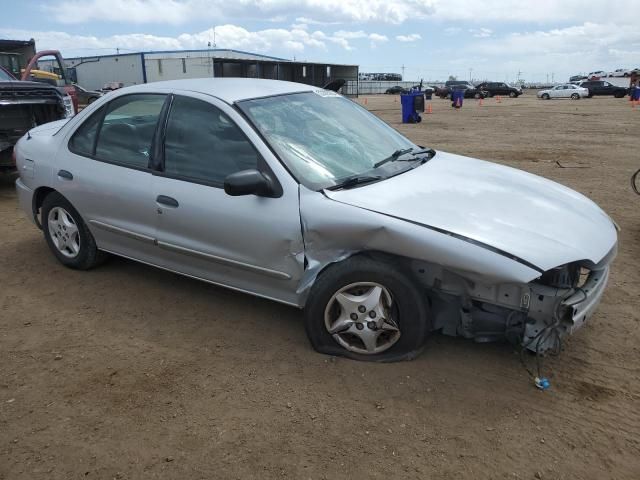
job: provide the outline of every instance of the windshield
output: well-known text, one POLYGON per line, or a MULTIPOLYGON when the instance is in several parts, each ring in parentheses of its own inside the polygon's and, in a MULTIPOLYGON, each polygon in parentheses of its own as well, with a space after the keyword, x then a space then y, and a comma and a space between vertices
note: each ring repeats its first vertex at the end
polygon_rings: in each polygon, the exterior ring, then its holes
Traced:
POLYGON ((0 81, 11 81, 15 80, 11 75, 4 70, 5 69, 0 68, 0 81))
POLYGON ((354 102, 332 92, 321 90, 314 92, 291 94, 238 102, 240 107, 260 131, 298 181, 310 188, 317 190, 334 186, 355 175, 372 174, 387 177, 407 169, 406 162, 389 162, 376 168, 377 163, 399 150, 419 148, 385 123, 354 102))

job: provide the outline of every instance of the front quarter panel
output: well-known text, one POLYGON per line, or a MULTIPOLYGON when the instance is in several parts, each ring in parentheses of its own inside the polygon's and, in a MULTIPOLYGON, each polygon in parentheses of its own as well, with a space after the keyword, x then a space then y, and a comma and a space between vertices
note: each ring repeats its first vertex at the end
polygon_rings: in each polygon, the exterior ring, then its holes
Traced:
POLYGON ((478 280, 488 285, 499 284, 525 284, 541 275, 538 271, 478 245, 402 220, 332 200, 322 193, 309 190, 300 186, 300 205, 302 226, 308 267, 298 289, 298 293, 303 299, 318 274, 329 264, 340 261, 357 253, 371 251, 387 253, 440 266, 463 277, 478 280))

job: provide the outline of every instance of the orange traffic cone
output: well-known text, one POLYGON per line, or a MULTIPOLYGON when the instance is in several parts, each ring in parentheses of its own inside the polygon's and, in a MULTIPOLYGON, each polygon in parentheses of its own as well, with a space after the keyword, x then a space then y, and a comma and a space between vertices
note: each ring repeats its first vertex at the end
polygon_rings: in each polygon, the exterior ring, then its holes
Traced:
POLYGON ((483 99, 481 98, 479 98, 478 106, 479 104, 479 106, 483 106, 483 99))
POLYGON ((496 97, 496 101, 497 103, 501 103, 501 98, 498 94, 496 97))
POLYGON ((368 100, 365 96, 364 103, 364 105, 367 105, 368 104, 368 100))
POLYGON ((455 107, 456 109, 460 109, 461 107, 461 103, 459 98, 457 99, 456 100, 455 107))
POLYGON ((427 107, 427 112, 425 113, 429 114, 432 114, 432 105, 430 102, 427 107))

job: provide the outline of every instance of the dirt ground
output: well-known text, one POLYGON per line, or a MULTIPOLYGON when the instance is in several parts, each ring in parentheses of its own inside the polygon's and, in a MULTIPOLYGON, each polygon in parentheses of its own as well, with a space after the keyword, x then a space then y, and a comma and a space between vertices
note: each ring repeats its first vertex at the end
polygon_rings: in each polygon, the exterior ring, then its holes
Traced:
POLYGON ((496 161, 539 174, 579 190, 599 203, 621 225, 620 249, 602 305, 589 324, 566 343, 564 353, 544 364, 553 386, 548 392, 537 391, 509 345, 480 343, 434 335, 419 359, 400 364, 368 364, 322 356, 312 351, 306 339, 299 311, 117 258, 90 272, 77 272, 62 267, 49 252, 40 232, 21 215, 11 181, 3 180, 0 191, 0 479, 126 479, 149 478, 191 479, 234 478, 267 479, 411 478, 456 479, 639 479, 640 471, 640 198, 630 190, 629 177, 640 165, 640 108, 633 110, 628 100, 605 98, 575 101, 539 101, 527 94, 519 99, 485 100, 483 107, 467 99, 461 111, 453 111, 446 100, 432 100, 433 112, 419 125, 399 125, 400 105, 392 96, 368 97, 366 106, 419 144, 496 161))

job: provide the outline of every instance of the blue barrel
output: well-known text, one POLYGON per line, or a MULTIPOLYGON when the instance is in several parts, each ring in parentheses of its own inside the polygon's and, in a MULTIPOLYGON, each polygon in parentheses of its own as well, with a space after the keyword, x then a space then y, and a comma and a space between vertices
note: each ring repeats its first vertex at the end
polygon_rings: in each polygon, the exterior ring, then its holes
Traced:
POLYGON ((635 86, 637 87, 632 88, 630 94, 632 100, 636 101, 640 101, 640 86, 635 86))
POLYGON ((462 107, 463 103, 465 90, 463 89, 455 89, 457 90, 452 90, 451 94, 452 106, 458 108, 462 107))
POLYGON ((419 91, 413 91, 405 94, 401 94, 402 123, 419 123, 422 119, 418 111, 424 111, 424 93, 419 91))

